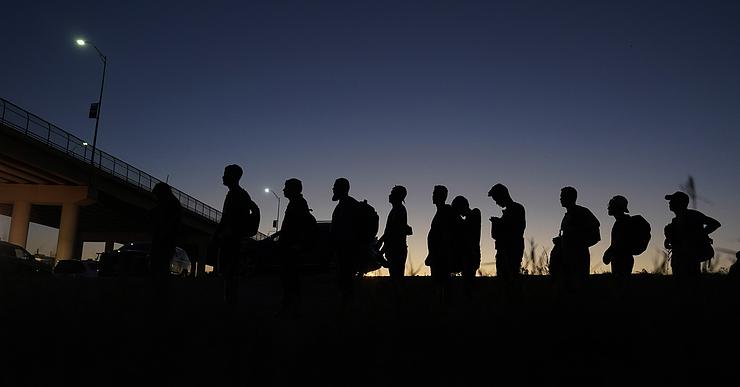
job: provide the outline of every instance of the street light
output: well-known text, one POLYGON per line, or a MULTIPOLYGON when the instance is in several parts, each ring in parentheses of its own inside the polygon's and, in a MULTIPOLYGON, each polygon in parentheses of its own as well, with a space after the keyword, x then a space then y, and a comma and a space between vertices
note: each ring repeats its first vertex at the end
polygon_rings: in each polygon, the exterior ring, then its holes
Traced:
POLYGON ((277 212, 276 219, 274 223, 275 231, 277 234, 279 225, 280 205, 280 198, 275 192, 270 190, 269 188, 265 188, 265 193, 272 193, 275 197, 277 200, 277 212))
POLYGON ((78 46, 85 46, 89 44, 93 46, 98 54, 103 63, 103 68, 101 85, 98 103, 92 103, 90 111, 89 118, 95 118, 96 120, 92 149, 91 163, 94 167, 94 160, 96 148, 97 132, 98 130, 100 113, 102 105, 102 101, 107 63, 107 58, 98 48, 94 43, 81 39, 75 39, 78 46))

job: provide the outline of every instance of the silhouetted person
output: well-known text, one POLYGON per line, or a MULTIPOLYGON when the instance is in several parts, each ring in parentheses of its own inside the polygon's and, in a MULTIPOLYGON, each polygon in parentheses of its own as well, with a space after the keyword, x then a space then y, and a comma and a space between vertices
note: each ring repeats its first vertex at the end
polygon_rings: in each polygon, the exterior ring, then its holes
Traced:
POLYGON ((260 210, 247 192, 238 184, 243 174, 242 168, 235 164, 225 166, 222 182, 229 189, 224 202, 221 219, 213 238, 213 243, 219 247, 219 258, 218 265, 224 281, 224 299, 228 305, 233 307, 237 304, 238 286, 238 279, 245 256, 245 247, 249 244, 250 238, 257 234, 260 218, 260 210))
POLYGON ((302 183, 299 179, 291 178, 286 181, 283 191, 284 195, 289 201, 285 211, 284 219, 280 230, 277 235, 279 251, 282 262, 282 273, 283 297, 281 314, 287 314, 292 317, 297 317, 300 311, 300 284, 299 267, 302 261, 309 253, 314 243, 316 222, 307 203, 302 194, 302 183))
POLYGON ((152 278, 155 295, 161 301, 166 299, 169 278, 170 262, 175 253, 177 240, 180 230, 182 218, 182 210, 180 202, 173 194, 170 186, 162 181, 154 185, 153 192, 157 203, 151 214, 152 236, 150 256, 150 274, 152 278))
POLYGON ((468 299, 472 298, 474 279, 477 271, 480 267, 481 252, 480 249, 481 225, 481 211, 477 208, 471 209, 468 200, 462 196, 456 196, 450 204, 457 218, 458 231, 456 235, 457 240, 455 244, 456 248, 455 254, 458 255, 461 262, 461 271, 463 279, 463 286, 465 295, 468 299))
POLYGON ((436 185, 433 190, 432 201, 437 209, 433 218, 431 224, 427 239, 428 253, 425 264, 430 267, 432 279, 435 284, 436 290, 441 301, 446 302, 449 295, 450 277, 454 250, 453 241, 455 229, 455 215, 450 205, 445 203, 447 198, 448 192, 447 187, 440 185, 436 185))
POLYGON ((578 284, 588 277, 590 270, 590 258, 589 247, 593 246, 600 240, 599 221, 589 209, 576 204, 577 192, 574 187, 565 187, 561 189, 560 200, 561 204, 566 210, 561 223, 561 233, 560 242, 563 254, 563 274, 571 280, 575 280, 574 284, 578 284))
POLYGON ((396 185, 392 188, 388 199, 392 206, 392 208, 388 215, 383 235, 379 238, 380 250, 385 256, 387 263, 390 277, 395 285, 398 286, 398 280, 404 276, 405 267, 407 258, 407 236, 411 234, 411 229, 407 222, 407 213, 404 203, 407 192, 405 187, 396 185))
POLYGON ((630 239, 632 232, 631 228, 630 215, 628 215, 628 202, 626 198, 620 195, 616 195, 608 202, 608 215, 613 216, 615 221, 611 231, 611 244, 604 253, 603 258, 603 263, 607 265, 612 264, 612 273, 615 277, 623 279, 631 274, 634 266, 634 257, 631 252, 630 239))
POLYGON ((349 195, 350 185, 346 178, 337 178, 332 189, 333 193, 332 200, 338 202, 332 214, 330 238, 334 250, 341 301, 341 312, 345 311, 354 295, 354 279, 362 252, 362 245, 356 227, 356 221, 359 202, 349 195))
POLYGON ((740 251, 739 251, 737 252, 736 253, 736 260, 730 267, 728 272, 729 276, 735 279, 740 278, 740 251))
POLYGON ((702 259, 713 255, 712 241, 709 235, 721 226, 718 221, 696 210, 688 209, 689 199, 688 195, 679 191, 672 194, 666 195, 664 199, 669 200, 669 209, 676 215, 664 229, 666 238, 664 242, 664 248, 671 250, 671 265, 674 276, 690 278, 698 276, 700 272, 700 263, 702 259))
POLYGON ((512 199, 507 188, 501 184, 496 184, 489 190, 488 194, 498 206, 503 208, 502 217, 491 217, 491 237, 495 240, 496 256, 496 264, 497 276, 507 279, 515 278, 520 274, 522 258, 524 253, 524 232, 526 227, 525 210, 523 206, 512 199))

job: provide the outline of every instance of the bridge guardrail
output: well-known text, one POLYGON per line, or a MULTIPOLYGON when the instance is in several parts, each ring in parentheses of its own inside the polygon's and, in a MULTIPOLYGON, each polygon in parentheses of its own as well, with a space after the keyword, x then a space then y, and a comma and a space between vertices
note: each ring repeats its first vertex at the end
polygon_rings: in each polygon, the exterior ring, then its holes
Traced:
MULTIPOLYGON (((6 126, 81 161, 89 163, 94 167, 141 189, 151 192, 153 188, 160 180, 137 168, 99 149, 95 150, 94 162, 92 159, 92 147, 81 139, 49 122, 0 97, 0 122, 6 126)), ((177 189, 172 187, 173 194, 177 197, 184 208, 207 219, 219 223, 221 216, 221 212, 177 189)))

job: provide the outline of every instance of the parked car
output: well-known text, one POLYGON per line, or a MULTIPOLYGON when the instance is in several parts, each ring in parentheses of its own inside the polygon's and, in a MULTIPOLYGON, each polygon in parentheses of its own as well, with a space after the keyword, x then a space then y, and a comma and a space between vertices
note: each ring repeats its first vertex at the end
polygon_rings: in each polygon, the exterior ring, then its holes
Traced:
MULTIPOLYGON (((137 275, 148 275, 150 266, 150 259, 151 243, 147 242, 132 242, 125 244, 118 249, 110 252, 102 253, 99 258, 98 267, 98 276, 137 275)), ((191 262, 186 252, 181 247, 176 247, 175 252, 170 261, 170 273, 174 275, 188 275, 191 271, 191 262)))
POLYGON ((0 241, 0 272, 4 274, 15 275, 29 275, 41 273, 49 273, 48 267, 38 262, 35 257, 22 247, 8 242, 0 241))
POLYGON ((97 262, 93 260, 79 260, 71 259, 69 260, 61 260, 56 262, 52 271, 55 277, 62 278, 97 278, 97 262))

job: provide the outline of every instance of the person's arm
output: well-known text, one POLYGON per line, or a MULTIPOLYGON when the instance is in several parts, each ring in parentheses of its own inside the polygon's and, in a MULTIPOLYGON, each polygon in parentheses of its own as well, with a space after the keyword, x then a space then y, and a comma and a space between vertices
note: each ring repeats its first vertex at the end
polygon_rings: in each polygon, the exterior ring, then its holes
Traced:
POLYGON ((704 223, 704 230, 706 233, 708 235, 717 230, 721 225, 718 221, 710 217, 705 215, 703 223, 704 223))

